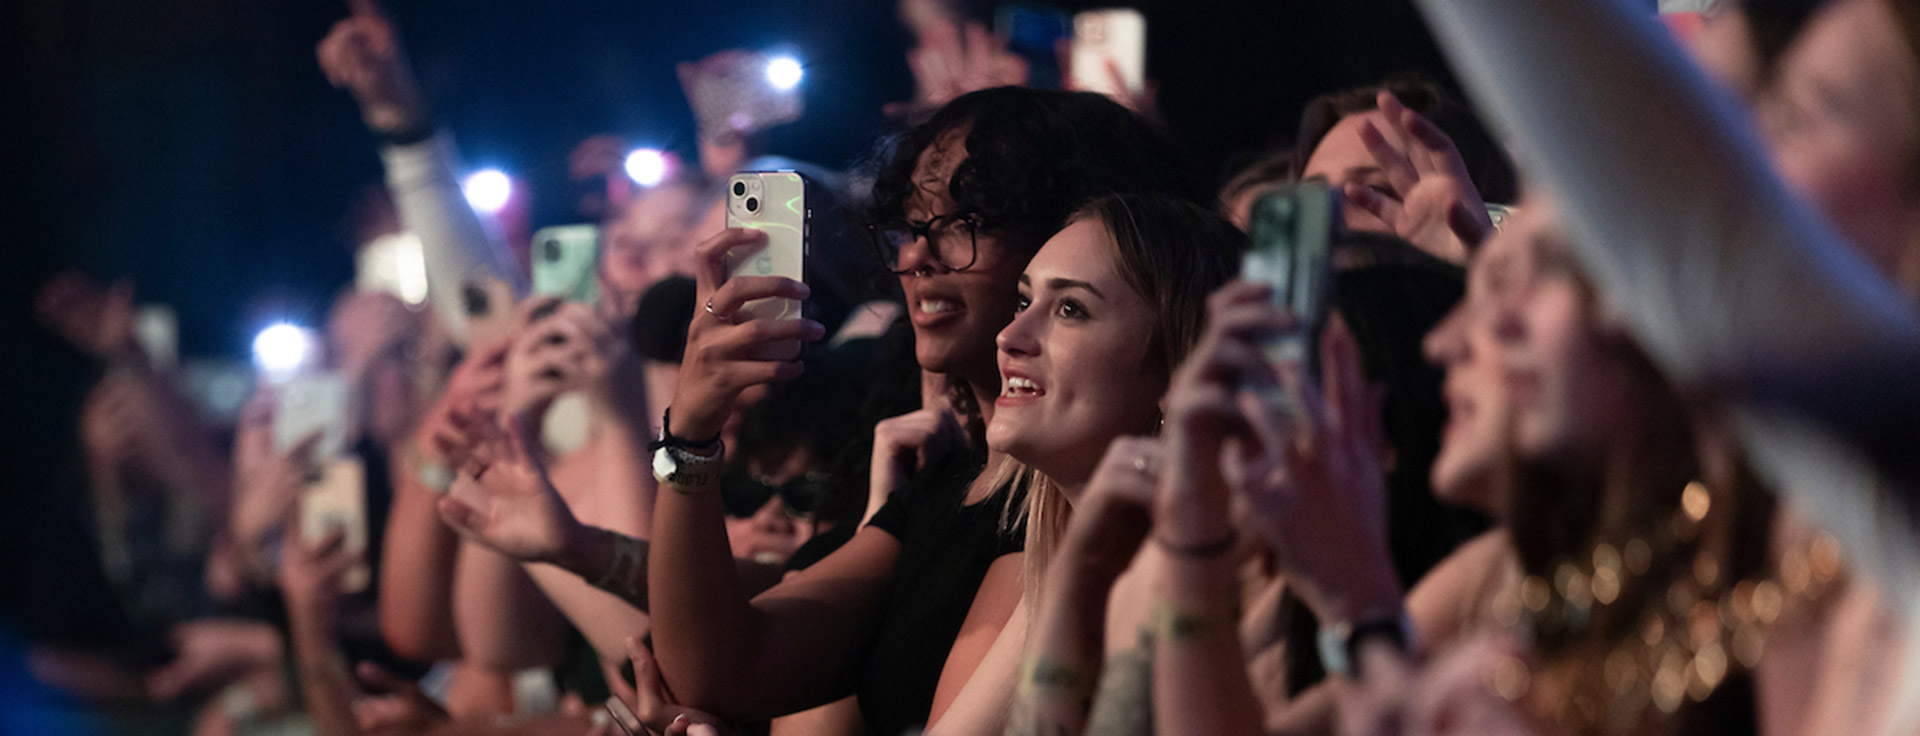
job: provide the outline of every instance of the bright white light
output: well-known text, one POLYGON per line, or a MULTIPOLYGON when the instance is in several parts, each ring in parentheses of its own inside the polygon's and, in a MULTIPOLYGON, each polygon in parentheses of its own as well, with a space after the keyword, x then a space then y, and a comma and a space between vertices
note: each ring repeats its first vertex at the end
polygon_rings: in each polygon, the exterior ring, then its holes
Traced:
POLYGON ((658 149, 643 148, 632 151, 625 159, 624 168, 629 177, 638 184, 644 187, 656 186, 664 180, 668 171, 668 162, 664 153, 658 149))
POLYGON ((277 323, 262 330, 253 340, 252 347, 256 366, 271 379, 278 380, 290 376, 306 366, 314 351, 314 338, 308 330, 289 323, 277 323))
POLYGON ((487 215, 496 214, 504 207, 512 192, 512 182, 506 174, 496 169, 484 169, 468 176, 463 183, 462 187, 464 195, 476 212, 487 215))
POLYGON ((769 61, 766 71, 768 82, 781 91, 791 89, 799 84, 804 74, 801 64, 794 57, 780 56, 769 61))

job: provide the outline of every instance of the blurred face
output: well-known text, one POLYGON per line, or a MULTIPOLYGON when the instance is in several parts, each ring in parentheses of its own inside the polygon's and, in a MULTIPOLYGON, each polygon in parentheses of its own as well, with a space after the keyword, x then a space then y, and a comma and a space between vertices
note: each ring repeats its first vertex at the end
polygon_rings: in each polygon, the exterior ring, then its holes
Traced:
POLYGON ((1920 64, 1900 34, 1898 21, 1886 0, 1841 0, 1820 11, 1783 61, 1777 86, 1761 104, 1760 117, 1781 176, 1812 201, 1869 259, 1889 274, 1912 275, 1916 237, 1916 165, 1920 165, 1920 64))
POLYGON ((1577 463, 1597 461, 1610 441, 1629 428, 1630 413, 1637 395, 1627 370, 1593 316, 1595 309, 1560 238, 1549 205, 1534 203, 1484 246, 1485 277, 1499 294, 1486 315, 1497 348, 1499 365, 1512 415, 1509 434, 1513 453, 1528 460, 1577 463))
POLYGON ((1497 515, 1505 511, 1506 501, 1496 495, 1505 489, 1499 477, 1503 465, 1502 438, 1510 420, 1498 350, 1487 316, 1511 281, 1502 270, 1507 264, 1482 257, 1476 258, 1469 273, 1467 297, 1425 338, 1424 347, 1428 358, 1446 371, 1443 389, 1449 415, 1429 478, 1434 491, 1441 500, 1497 515))
POLYGON ((696 206, 695 192, 687 186, 668 186, 645 190, 629 203, 606 228, 601 266, 605 282, 624 298, 634 302, 654 282, 674 272, 690 272, 690 266, 680 262, 689 260, 693 242, 687 223, 691 208, 696 206))
MULTIPOLYGON (((1025 263, 996 237, 984 231, 976 234, 977 255, 972 266, 963 271, 954 271, 937 260, 924 236, 902 248, 895 269, 910 271, 899 277, 915 335, 917 359, 922 369, 955 376, 980 385, 993 384, 994 335, 1013 317, 1015 281, 1025 263)), ((946 134, 922 152, 913 175, 915 191, 906 204, 905 219, 923 224, 941 216, 959 214, 947 186, 956 167, 965 159, 964 128, 946 134)), ((964 234, 955 229, 935 236, 964 241, 964 234)), ((942 247, 954 247, 952 240, 942 240, 942 247)))
POLYGON ((1713 78, 1734 91, 1743 99, 1751 100, 1757 91, 1759 70, 1759 61, 1756 57, 1750 28, 1744 11, 1736 7, 1727 7, 1710 15, 1688 44, 1689 50, 1704 70, 1713 78))
MULTIPOLYGON (((1303 178, 1319 178, 1332 185, 1337 194, 1344 185, 1351 183, 1374 189, 1395 200, 1401 199, 1402 194, 1394 190, 1360 137, 1362 121, 1371 121, 1395 149, 1405 152, 1407 146, 1378 110, 1346 116, 1336 123, 1311 153, 1303 170, 1303 178)), ((1359 207, 1342 207, 1346 227, 1351 231, 1363 231, 1393 234, 1392 226, 1359 207)))
MULTIPOLYGON (((816 531, 815 521, 794 513, 776 492, 749 516, 735 516, 730 513, 725 519, 730 548, 734 557, 769 564, 784 564, 799 547, 809 541, 816 531)), ((767 473, 756 472, 762 482, 775 487, 789 479, 805 472, 808 464, 808 452, 797 449, 782 465, 767 473)))
POLYGON ((1098 220, 1078 220, 1047 242, 1019 278, 1018 313, 997 338, 1001 389, 986 435, 988 445, 1036 468, 1070 489, 1086 481, 1114 436, 1151 432, 1168 382, 1163 369, 1148 360, 1156 308, 1124 281, 1112 238, 1098 220))

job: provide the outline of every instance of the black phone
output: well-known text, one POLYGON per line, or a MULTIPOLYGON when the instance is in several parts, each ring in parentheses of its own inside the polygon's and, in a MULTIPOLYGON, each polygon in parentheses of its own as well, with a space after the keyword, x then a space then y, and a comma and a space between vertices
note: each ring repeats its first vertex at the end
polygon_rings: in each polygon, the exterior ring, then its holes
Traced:
POLYGON ((1294 316, 1299 329, 1274 337, 1266 347, 1268 360, 1276 364, 1295 362, 1305 366, 1308 379, 1317 381, 1319 370, 1318 342, 1331 309, 1334 283, 1332 252, 1340 224, 1339 199, 1324 183, 1307 182, 1270 191, 1255 201, 1250 214, 1248 230, 1251 246, 1242 263, 1242 278, 1271 286, 1275 306, 1294 316))

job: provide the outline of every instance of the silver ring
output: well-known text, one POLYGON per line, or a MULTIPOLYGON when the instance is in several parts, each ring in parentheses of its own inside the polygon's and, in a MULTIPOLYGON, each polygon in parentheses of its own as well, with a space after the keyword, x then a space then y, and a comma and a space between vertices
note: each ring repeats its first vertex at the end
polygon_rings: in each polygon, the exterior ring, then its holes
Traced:
POLYGON ((732 324, 733 320, 732 315, 723 315, 715 311, 711 297, 704 303, 705 311, 716 319, 724 323, 732 324))
POLYGON ((1132 465, 1135 470, 1143 475, 1152 476, 1152 464, 1146 455, 1140 455, 1133 458, 1132 465))

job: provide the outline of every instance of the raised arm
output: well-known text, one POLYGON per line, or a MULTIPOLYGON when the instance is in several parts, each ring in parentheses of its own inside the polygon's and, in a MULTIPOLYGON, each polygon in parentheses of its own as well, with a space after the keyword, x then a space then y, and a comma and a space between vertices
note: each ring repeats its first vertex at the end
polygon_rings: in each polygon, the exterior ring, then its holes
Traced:
POLYGON ((477 216, 465 199, 458 177, 461 165, 450 135, 437 128, 425 99, 417 87, 395 26, 373 0, 354 0, 350 17, 338 22, 316 49, 320 66, 332 85, 351 91, 369 129, 380 139, 388 186, 404 228, 419 237, 423 247, 432 305, 458 340, 467 338, 468 313, 465 302, 467 286, 491 278, 507 283, 517 293, 525 291, 525 280, 499 231, 477 216))
POLYGON ((823 338, 825 330, 812 320, 733 320, 746 300, 774 296, 806 298, 806 286, 781 278, 726 278, 727 250, 764 243, 764 235, 752 230, 728 230, 698 246, 697 308, 690 326, 685 360, 667 416, 667 431, 687 447, 661 451, 675 460, 676 470, 665 479, 655 505, 648 585, 653 614, 655 652, 665 681, 681 702, 735 722, 758 720, 824 703, 851 690, 852 654, 872 625, 896 566, 900 545, 891 534, 870 526, 821 562, 751 600, 734 572, 715 471, 724 450, 717 439, 741 391, 751 385, 798 375, 798 343, 823 338))

